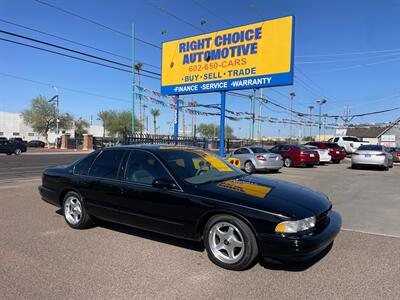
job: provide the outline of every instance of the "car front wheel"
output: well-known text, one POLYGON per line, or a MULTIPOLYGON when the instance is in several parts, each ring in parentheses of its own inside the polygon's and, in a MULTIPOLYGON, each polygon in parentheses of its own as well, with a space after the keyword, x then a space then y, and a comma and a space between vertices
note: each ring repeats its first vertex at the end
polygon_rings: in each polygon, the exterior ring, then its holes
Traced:
POLYGON ((91 218, 87 213, 83 204, 81 197, 78 193, 72 191, 67 193, 64 199, 63 206, 64 217, 66 221, 69 226, 75 229, 82 229, 90 227, 92 224, 91 218))
POLYGON ((14 150, 14 154, 18 156, 21 155, 22 152, 21 149, 18 148, 14 150))
POLYGON ((219 215, 211 218, 206 225, 204 232, 204 243, 210 260, 217 265, 223 268, 237 271, 246 269, 253 265, 258 255, 258 249, 256 239, 252 231, 248 225, 241 220, 231 215, 219 215))

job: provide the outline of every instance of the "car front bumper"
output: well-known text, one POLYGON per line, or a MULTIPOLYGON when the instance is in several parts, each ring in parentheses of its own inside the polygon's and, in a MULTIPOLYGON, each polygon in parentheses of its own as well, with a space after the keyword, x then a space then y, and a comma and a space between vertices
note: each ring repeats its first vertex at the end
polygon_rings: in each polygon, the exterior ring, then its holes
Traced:
POLYGON ((259 234, 258 237, 259 248, 262 256, 266 258, 282 262, 306 260, 318 254, 331 245, 341 228, 341 218, 340 214, 334 211, 330 211, 329 216, 329 223, 322 229, 316 229, 313 233, 298 237, 286 237, 275 234, 259 234))

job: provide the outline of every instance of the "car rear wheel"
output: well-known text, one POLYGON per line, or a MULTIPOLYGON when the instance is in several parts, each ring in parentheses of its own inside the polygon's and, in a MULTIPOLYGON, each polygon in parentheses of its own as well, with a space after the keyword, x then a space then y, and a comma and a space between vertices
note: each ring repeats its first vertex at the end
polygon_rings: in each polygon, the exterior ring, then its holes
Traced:
POLYGON ((336 159, 337 160, 333 160, 332 163, 335 164, 339 164, 340 162, 340 160, 336 159))
POLYGON ((22 152, 21 149, 18 148, 14 150, 14 154, 18 156, 21 155, 22 152))
POLYGON ((241 220, 231 215, 217 215, 210 219, 204 229, 204 243, 210 260, 217 265, 223 268, 237 271, 246 269, 253 265, 258 255, 258 248, 255 236, 249 226, 241 220))
POLYGON ((284 163, 285 167, 292 167, 293 165, 293 163, 291 159, 289 158, 285 158, 284 163))
POLYGON ((356 169, 359 167, 355 164, 352 164, 351 167, 352 169, 356 169))
POLYGON ((251 174, 255 172, 255 167, 251 161, 246 161, 244 167, 245 172, 249 174, 251 174))
POLYGON ((64 217, 66 221, 69 226, 75 229, 82 229, 90 227, 92 225, 92 221, 90 217, 87 213, 83 204, 81 197, 78 193, 70 191, 72 192, 68 192, 64 198, 63 207, 64 217))

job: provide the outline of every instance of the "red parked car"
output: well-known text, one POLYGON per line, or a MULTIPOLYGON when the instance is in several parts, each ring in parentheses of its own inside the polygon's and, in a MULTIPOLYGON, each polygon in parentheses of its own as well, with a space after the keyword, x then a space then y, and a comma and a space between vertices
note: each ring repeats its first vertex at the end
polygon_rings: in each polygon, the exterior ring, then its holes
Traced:
POLYGON ((318 165, 320 160, 318 151, 308 149, 303 145, 297 144, 289 145, 283 144, 285 145, 278 145, 272 148, 270 151, 281 155, 284 161, 284 165, 287 167, 296 166, 311 166, 318 165))
POLYGON ((336 143, 324 142, 320 142, 314 141, 316 142, 309 142, 305 144, 315 146, 321 149, 329 149, 329 154, 331 157, 331 161, 336 164, 338 163, 346 157, 346 152, 344 148, 340 146, 336 143))

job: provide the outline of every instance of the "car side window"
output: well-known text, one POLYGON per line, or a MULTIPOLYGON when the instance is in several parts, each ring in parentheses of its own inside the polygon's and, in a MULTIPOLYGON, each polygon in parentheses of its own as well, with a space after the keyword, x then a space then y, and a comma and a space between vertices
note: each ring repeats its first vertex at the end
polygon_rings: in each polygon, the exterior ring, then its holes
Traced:
POLYGON ((89 169, 95 159, 99 153, 97 152, 93 152, 82 159, 75 165, 74 170, 74 174, 81 175, 87 175, 89 169))
POLYGON ((334 138, 333 142, 338 142, 339 140, 339 138, 335 137, 337 138, 334 138))
POLYGON ((154 179, 172 179, 168 172, 167 172, 165 168, 160 162, 153 154, 143 151, 133 150, 130 154, 126 169, 125 180, 145 184, 152 184, 154 179))
POLYGON ((291 147, 288 146, 282 146, 281 150, 284 151, 290 150, 288 149, 291 147))
POLYGON ((244 148, 240 148, 236 150, 234 154, 246 154, 250 153, 248 149, 244 148))
POLYGON ((106 178, 113 179, 118 179, 118 172, 121 161, 124 154, 126 150, 104 150, 96 159, 90 169, 89 174, 90 176, 106 178))

